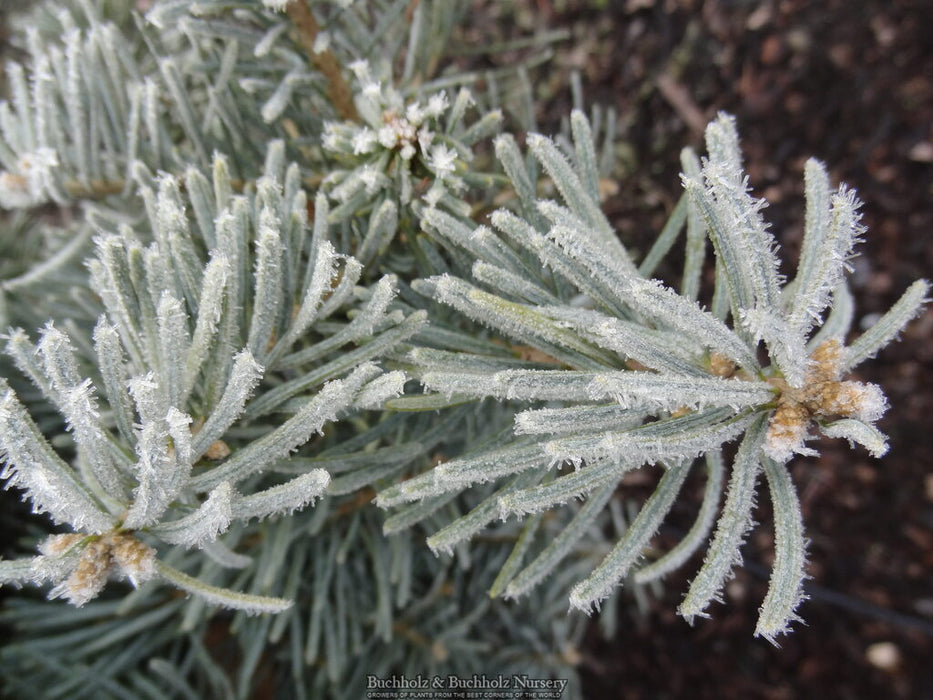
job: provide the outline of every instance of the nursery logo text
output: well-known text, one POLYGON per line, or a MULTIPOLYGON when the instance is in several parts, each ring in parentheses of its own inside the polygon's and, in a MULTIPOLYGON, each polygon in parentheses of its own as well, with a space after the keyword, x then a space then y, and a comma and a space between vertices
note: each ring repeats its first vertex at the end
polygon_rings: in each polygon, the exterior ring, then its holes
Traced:
POLYGON ((427 677, 420 674, 414 677, 396 676, 382 677, 368 674, 366 699, 404 700, 440 700, 444 699, 457 700, 497 700, 504 698, 543 700, 560 700, 568 683, 567 679, 536 678, 523 674, 489 676, 476 674, 466 677, 452 675, 427 677))

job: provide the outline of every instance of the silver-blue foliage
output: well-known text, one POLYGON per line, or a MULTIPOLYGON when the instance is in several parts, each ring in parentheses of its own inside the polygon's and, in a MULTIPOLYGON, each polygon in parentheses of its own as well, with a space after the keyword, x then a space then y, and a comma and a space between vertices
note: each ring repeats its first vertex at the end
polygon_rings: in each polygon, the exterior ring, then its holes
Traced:
POLYGON ((498 96, 529 84, 527 69, 557 35, 537 37, 530 61, 479 75, 444 68, 445 51, 467 5, 445 1, 155 0, 143 16, 105 0, 37 3, 18 25, 24 60, 7 65, 8 98, 0 103, 0 207, 19 212, 0 221, 0 278, 0 310, 6 353, 0 361, 0 452, 3 480, 56 528, 30 525, 33 556, 0 560, 0 584, 43 584, 81 609, 14 597, 2 617, 19 641, 0 652, 0 674, 12 680, 48 675, 50 697, 248 697, 269 673, 295 697, 358 697, 365 674, 529 673, 572 680, 587 622, 578 612, 603 607, 602 626, 612 634, 623 583, 639 602, 649 585, 706 551, 678 612, 689 620, 706 614, 741 560, 760 481, 774 506, 775 559, 756 633, 773 642, 798 616, 806 570, 806 542, 799 501, 786 464, 797 454, 813 454, 816 433, 885 454, 888 440, 874 424, 889 406, 881 389, 846 376, 896 337, 925 304, 930 286, 919 280, 869 329, 852 339, 853 303, 845 283, 849 259, 865 232, 853 190, 831 187, 825 167, 813 159, 805 165, 805 236, 795 276, 781 277, 777 242, 744 173, 736 124, 720 114, 706 130, 707 157, 682 152, 684 192, 649 252, 630 251, 601 208, 612 165, 614 114, 575 110, 554 138, 536 132, 529 88, 513 121, 498 96), (651 544, 694 469, 706 483, 695 523, 671 551, 658 553, 651 544), (204 646, 217 629, 236 641, 242 665, 223 669, 204 646), (630 499, 619 483, 644 466, 658 476, 645 502, 630 499), (684 266, 678 286, 651 277, 683 236, 684 266), (54 227, 27 217, 41 206, 58 212, 54 227), (710 296, 701 294, 706 269, 716 281, 710 296), (105 586, 126 578, 136 589, 105 586), (191 594, 185 601, 161 583, 191 594))

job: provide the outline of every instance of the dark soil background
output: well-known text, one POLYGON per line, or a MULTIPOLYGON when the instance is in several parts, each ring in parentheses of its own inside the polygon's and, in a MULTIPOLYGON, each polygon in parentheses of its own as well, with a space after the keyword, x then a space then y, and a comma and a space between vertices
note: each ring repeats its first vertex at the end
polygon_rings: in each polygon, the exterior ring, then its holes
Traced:
MULTIPOLYGON (((566 28, 571 33, 538 83, 541 125, 552 124, 570 109, 567 85, 571 71, 580 71, 587 102, 615 106, 622 126, 620 190, 605 205, 626 240, 645 251, 679 195, 679 150, 687 144, 702 150, 702 127, 721 109, 736 116, 753 188, 772 203, 765 213, 780 241, 788 272, 794 269, 803 229, 802 173, 806 158, 814 156, 826 162, 834 182, 844 181, 859 191, 868 230, 851 278, 859 320, 868 325, 894 302, 913 280, 933 274, 933 8, 929 0, 879 1, 776 2, 639 0, 601 2, 528 1, 517 14, 521 30, 566 28)), ((801 498, 810 543, 808 600, 799 610, 805 621, 776 648, 752 635, 766 587, 773 544, 767 495, 759 493, 758 527, 744 551, 747 566, 728 587, 725 603, 692 628, 673 613, 700 559, 664 583, 666 592, 646 617, 623 611, 619 639, 607 643, 594 631, 584 655, 585 687, 590 698, 933 698, 933 425, 933 310, 928 309, 896 343, 859 369, 859 378, 882 385, 892 406, 880 426, 890 437, 890 453, 880 461, 839 441, 821 441, 821 458, 797 458, 790 467, 801 498)), ((481 3, 480 12, 495 14, 495 3, 481 3)), ((685 505, 682 523, 688 528, 692 512, 685 505)))

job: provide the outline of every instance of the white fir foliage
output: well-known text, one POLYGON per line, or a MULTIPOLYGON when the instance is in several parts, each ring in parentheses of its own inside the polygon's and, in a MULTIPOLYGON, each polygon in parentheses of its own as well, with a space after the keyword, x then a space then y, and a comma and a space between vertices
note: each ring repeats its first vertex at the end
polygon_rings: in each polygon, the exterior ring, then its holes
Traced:
POLYGON ((114 420, 122 438, 131 442, 133 434, 132 428, 133 418, 131 401, 125 388, 128 380, 125 365, 125 358, 117 330, 101 316, 94 331, 93 337, 98 365, 104 384, 104 389, 114 420))
POLYGON ((204 365, 217 332, 221 320, 224 296, 229 276, 232 272, 228 258, 222 254, 216 254, 207 264, 204 271, 197 317, 185 363, 182 398, 186 399, 189 397, 198 375, 204 365))
POLYGON ((595 460, 582 466, 575 464, 573 471, 562 475, 545 484, 526 488, 502 495, 498 501, 500 517, 504 519, 510 515, 538 514, 590 494, 613 484, 617 484, 624 474, 641 465, 635 462, 626 463, 608 459, 600 461, 595 460))
POLYGON ((742 442, 734 461, 725 504, 713 539, 702 567, 692 582, 685 598, 677 611, 690 622, 696 616, 706 616, 705 612, 711 601, 721 601, 721 590, 728 579, 732 577, 734 568, 742 562, 740 549, 753 523, 751 514, 754 504, 756 480, 761 470, 761 458, 760 453, 765 433, 765 422, 760 418, 749 430, 742 442))
POLYGON ((34 578, 35 557, 30 559, 0 560, 0 584, 8 585, 19 586, 32 581, 34 578))
POLYGON ((598 197, 586 188, 578 175, 553 141, 539 134, 528 134, 527 141, 529 149, 539 161, 550 176, 570 209, 593 231, 607 251, 615 253, 626 268, 633 268, 632 263, 611 228, 600 208, 598 197))
POLYGON ((731 292, 733 317, 742 322, 754 340, 764 339, 772 353, 772 357, 793 386, 802 384, 806 361, 803 332, 788 325, 780 306, 780 281, 774 241, 760 212, 767 203, 749 196, 747 180, 743 174, 734 119, 722 114, 707 129, 707 139, 710 155, 703 168, 703 184, 693 180, 686 180, 687 190, 704 216, 718 256, 725 262, 729 287, 731 292))
MULTIPOLYGON (((390 310, 398 289, 395 275, 386 275, 371 289, 357 286, 363 267, 351 257, 336 253, 326 222, 308 231, 306 195, 298 189, 297 168, 285 166, 283 142, 269 144, 268 169, 288 172, 284 189, 267 176, 250 195, 234 195, 224 158, 216 158, 212 182, 190 167, 185 176, 191 202, 190 213, 179 180, 167 174, 154 179, 138 167, 142 198, 154 241, 145 248, 136 232, 122 226, 119 234, 100 233, 89 265, 91 286, 107 311, 82 347, 50 323, 35 347, 21 329, 10 332, 6 351, 64 417, 78 450, 74 469, 57 455, 5 382, 0 423, 5 485, 20 487, 36 509, 86 535, 71 558, 46 567, 50 575, 32 578, 53 582, 52 594, 83 606, 103 589, 114 565, 135 583, 152 577, 154 550, 134 546, 136 531, 171 545, 200 549, 211 545, 237 521, 288 515, 311 504, 329 484, 329 475, 320 469, 276 487, 256 476, 282 461, 331 421, 363 409, 378 409, 402 392, 407 377, 400 371, 384 372, 375 362, 425 325, 425 311, 390 310), (229 437, 263 380, 279 369, 282 356, 319 379, 289 393, 290 398, 303 391, 296 414, 265 435, 247 440, 229 437), (79 355, 97 362, 109 410, 99 408, 97 387, 79 371, 79 355), (315 325, 340 312, 353 320, 325 327, 317 344, 305 339, 315 325), (361 344, 355 351, 339 353, 349 342, 361 344), (249 477, 245 494, 234 489, 249 477)), ((162 577, 213 600, 241 595, 192 583, 179 572, 162 577)))
POLYGON ((514 598, 524 594, 547 577, 591 526, 596 518, 607 504, 615 489, 610 486, 590 495, 587 500, 567 526, 533 561, 510 581, 504 592, 504 596, 514 598))
MULTIPOLYGON (((138 459, 135 469, 138 486, 133 493, 133 500, 124 523, 126 527, 137 528, 155 524, 170 504, 186 486, 191 467, 190 430, 190 417, 172 406, 160 417, 145 418, 139 430, 138 459)), ((158 405, 161 392, 151 378, 131 381, 133 395, 141 414, 145 411, 143 404, 158 405)))
POLYGON ((2 380, 0 384, 0 451, 4 464, 1 475, 8 487, 12 486, 23 489, 35 512, 47 513, 58 523, 68 523, 91 532, 103 532, 113 526, 113 518, 104 511, 81 482, 78 474, 55 453, 6 382, 2 380))
POLYGON ((638 515, 626 532, 610 553, 588 578, 574 586, 570 594, 570 606, 588 612, 599 605, 625 577, 634 563, 640 558, 650 539, 655 533, 668 513, 679 492, 688 472, 685 466, 667 469, 655 491, 641 509, 638 515))
POLYGON ((635 572, 634 579, 636 583, 645 583, 660 578, 682 566, 706 541, 715 522, 720 500, 725 467, 721 452, 709 452, 705 457, 707 483, 705 487, 703 499, 696 520, 690 530, 675 547, 655 561, 635 572))
POLYGON ((550 316, 579 331, 586 329, 600 346, 619 354, 621 358, 635 361, 651 369, 692 376, 703 376, 704 372, 697 366, 699 357, 689 355, 690 349, 684 347, 679 336, 668 332, 646 329, 639 324, 605 316, 597 312, 584 309, 569 309, 565 307, 546 310, 550 316))
POLYGON ((249 615, 255 615, 267 613, 278 613, 288 609, 293 605, 293 601, 278 598, 240 593, 204 583, 180 571, 161 561, 156 562, 158 575, 173 585, 203 600, 209 604, 242 611, 249 615))
POLYGON ((362 364, 346 378, 329 382, 300 408, 296 414, 273 431, 251 443, 221 465, 207 473, 192 479, 191 486, 200 491, 205 491, 226 480, 237 481, 261 472, 268 466, 279 459, 286 457, 310 438, 312 434, 320 432, 325 424, 336 419, 340 412, 351 406, 362 385, 380 374, 379 368, 372 364, 362 364))
POLYGON ((507 676, 533 656, 529 677, 568 678, 587 627, 565 608, 604 609, 607 628, 617 619, 618 586, 657 580, 707 549, 679 611, 690 621, 720 599, 750 530, 758 475, 763 470, 774 507, 775 563, 755 634, 772 641, 796 619, 804 591, 806 542, 800 504, 786 463, 797 454, 817 455, 811 436, 841 437, 880 458, 889 446, 876 424, 888 405, 880 387, 851 380, 848 373, 897 337, 928 301, 929 283, 919 280, 847 346, 856 311, 845 278, 863 228, 854 191, 832 187, 825 167, 813 159, 804 166, 805 228, 799 265, 789 285, 781 276, 777 242, 745 172, 734 118, 721 113, 706 130, 706 159, 682 152, 684 192, 638 265, 604 210, 618 120, 612 110, 583 111, 579 80, 572 112, 554 136, 538 134, 530 68, 561 35, 558 31, 506 42, 507 57, 482 73, 461 73, 447 62, 468 3, 178 0, 133 3, 35 2, 9 25, 18 61, 8 64, 0 116, 0 208, 35 210, 9 217, 11 236, 42 235, 53 245, 24 245, 0 291, 10 378, 0 378, 0 479, 62 530, 40 541, 37 557, 0 561, 0 584, 38 584, 83 610, 63 611, 22 599, 3 613, 21 637, 0 655, 0 671, 21 692, 38 667, 53 696, 255 696, 259 669, 272 671, 312 697, 357 693, 347 674, 478 668, 491 638, 507 676), (701 456, 707 481, 694 524, 680 542, 638 571, 639 564, 701 456), (243 653, 234 681, 204 650, 208 605, 280 617, 224 623, 243 653), (640 506, 631 500, 625 475, 656 463, 664 472, 640 506), (523 143, 503 129, 501 99, 517 97, 523 143), (494 597, 527 596, 533 616, 483 601, 483 588, 494 597), (112 579, 140 588, 122 600, 94 600, 112 579), (428 529, 428 548, 458 557, 457 566, 421 551, 415 524, 428 529), (199 598, 190 603, 144 583, 155 579, 199 598), (652 279, 683 253, 682 277, 652 279), (477 536, 499 518, 502 536, 477 536), (370 504, 399 509, 384 519, 370 504))
POLYGON ((857 444, 865 448, 875 458, 882 458, 887 452, 889 447, 887 437, 871 424, 861 420, 851 419, 843 419, 822 425, 820 429, 823 435, 833 438, 844 438, 853 446, 857 444))
POLYGON ((865 360, 872 357, 882 348, 896 338, 907 324, 920 313, 927 302, 930 286, 926 280, 918 280, 912 284, 892 307, 865 332, 856 339, 846 350, 840 371, 848 371, 865 360))
POLYGON ((488 396, 524 401, 535 400, 586 400, 590 398, 590 386, 596 375, 578 371, 518 370, 507 370, 485 375, 475 371, 430 371, 423 374, 420 379, 427 388, 447 394, 477 397, 488 396))
POLYGON ((192 454, 195 459, 201 457, 215 441, 219 440, 240 415, 263 374, 263 368, 255 360, 249 350, 245 349, 235 356, 227 385, 217 407, 193 437, 192 446, 192 454))
POLYGON ((636 427, 642 423, 644 414, 640 411, 627 409, 617 405, 579 405, 562 408, 548 408, 522 411, 515 416, 515 434, 534 434, 567 435, 582 432, 594 433, 613 428, 628 427, 636 427))
POLYGON ((201 548, 208 542, 212 541, 227 530, 233 516, 233 504, 234 494, 232 486, 225 481, 212 491, 201 505, 188 515, 178 520, 160 524, 151 530, 161 538, 172 544, 201 548))
MULTIPOLYGON (((761 213, 766 203, 750 196, 733 118, 721 114, 707 129, 708 158, 701 164, 690 152, 684 155, 686 194, 639 270, 634 268, 598 209, 598 191, 584 118, 573 114, 574 165, 552 140, 533 134, 528 138, 529 152, 548 174, 564 202, 539 201, 516 143, 506 134, 496 141, 497 154, 516 188, 522 216, 500 209, 489 217, 498 233, 438 211, 425 216, 426 229, 453 252, 467 251, 478 288, 450 272, 415 281, 413 288, 516 342, 530 345, 547 364, 505 367, 484 357, 416 350, 408 356, 428 395, 404 404, 411 410, 484 397, 515 402, 544 401, 557 403, 516 414, 515 433, 541 437, 536 449, 522 441, 448 462, 380 494, 379 505, 431 499, 482 483, 570 463, 574 469, 545 483, 505 492, 499 498, 500 516, 537 514, 618 482, 626 472, 647 463, 664 462, 683 473, 686 463, 706 453, 709 482, 697 521, 682 543, 639 576, 640 580, 657 579, 683 563, 703 544, 716 515, 725 468, 718 453, 726 442, 741 440, 724 509, 704 564, 680 611, 689 618, 703 613, 739 560, 738 550, 749 528, 756 473, 765 454, 783 464, 796 453, 815 454, 805 443, 813 429, 863 445, 876 457, 886 450, 886 441, 874 425, 888 404, 878 387, 844 379, 853 365, 888 343, 925 303, 927 283, 918 281, 892 309, 848 348, 841 345, 854 315, 844 280, 851 252, 862 233, 856 196, 843 186, 833 195, 823 167, 811 160, 806 171, 807 218, 804 248, 796 280, 785 288, 778 270, 777 245, 761 213), (673 246, 682 227, 688 227, 683 293, 645 276, 673 246), (716 254, 716 284, 710 313, 697 302, 707 233, 716 254), (761 339, 768 350, 759 364, 761 339)), ((610 568, 602 568, 576 588, 573 600, 585 609, 597 604, 634 563, 663 514, 660 509, 643 539, 630 539, 610 568)), ((793 614, 788 599, 773 591, 766 602, 762 634, 772 637, 793 614)), ((496 586, 501 590, 528 543, 524 534, 496 586)), ((782 567, 802 552, 798 537, 786 535, 782 567)), ((457 519, 440 541, 472 535, 457 519)), ((648 503, 671 505, 658 490, 648 503)), ((783 485, 774 494, 789 503, 783 485)), ((781 528, 793 520, 784 512, 781 528)))
POLYGON ((460 490, 467 486, 508 474, 517 473, 545 463, 537 446, 531 446, 516 446, 497 451, 493 451, 469 458, 462 458, 448 462, 431 471, 384 490, 377 496, 377 502, 382 508, 460 490))
POLYGON ((831 294, 831 306, 824 323, 809 339, 807 349, 811 352, 823 342, 832 339, 844 338, 851 326, 855 315, 855 302, 846 282, 842 282, 831 294))
MULTIPOLYGON (((684 297, 694 300, 698 298, 702 273, 706 255, 707 244, 705 227, 702 216, 693 200, 686 193, 684 200, 687 205, 687 224, 684 269, 681 291, 684 297)), ((681 165, 684 175, 689 179, 695 179, 699 177, 701 172, 701 163, 695 152, 689 148, 685 148, 681 153, 681 165)))
POLYGON ((829 304, 833 292, 843 280, 853 248, 865 229, 860 223, 859 202, 853 191, 841 187, 837 193, 830 194, 828 177, 822 164, 812 159, 807 162, 805 169, 806 214, 804 239, 797 275, 793 284, 793 298, 790 304, 789 323, 793 332, 805 333, 822 320, 822 313, 829 304))
POLYGON ((360 408, 374 410, 382 408, 388 400, 400 396, 403 392, 407 378, 403 371, 393 371, 385 373, 366 384, 356 396, 355 405, 360 408))
POLYGON ((755 635, 762 636, 774 645, 776 636, 788 633, 790 623, 800 619, 796 614, 796 609, 804 598, 803 587, 806 547, 803 532, 802 515, 798 498, 788 471, 785 467, 766 458, 762 463, 774 509, 775 545, 775 558, 767 595, 761 607, 755 635))
POLYGON ((187 358, 190 347, 190 340, 187 324, 187 319, 180 302, 169 294, 164 293, 157 309, 159 347, 159 357, 163 359, 160 375, 161 382, 165 389, 169 404, 173 406, 183 405, 186 380, 186 363, 178 361, 182 358, 187 358))
POLYGON ((596 374, 591 381, 588 392, 591 399, 596 400, 611 398, 624 407, 642 407, 672 411, 686 408, 700 410, 716 406, 729 407, 736 411, 762 405, 774 397, 774 390, 766 383, 714 377, 675 376, 635 371, 596 374))
POLYGON ((73 348, 66 335, 50 324, 43 331, 37 350, 43 362, 45 373, 64 416, 74 436, 81 458, 87 461, 96 480, 105 493, 115 497, 123 496, 126 479, 120 472, 108 444, 108 439, 101 424, 96 395, 89 380, 82 380, 79 375, 73 348))
POLYGON ((247 345, 252 354, 261 360, 266 355, 273 330, 276 325, 281 304, 281 291, 282 275, 280 267, 283 263, 283 250, 278 227, 272 219, 272 213, 264 209, 260 215, 259 237, 257 243, 255 278, 254 305, 247 345))
POLYGON ((728 409, 719 408, 658 421, 627 430, 606 432, 599 434, 558 438, 545 443, 542 449, 554 460, 569 460, 573 461, 609 459, 637 464, 652 463, 662 460, 691 459, 708 451, 713 450, 744 432, 754 419, 754 413, 735 414, 728 409))
POLYGON ((323 495, 330 481, 329 473, 321 469, 315 469, 290 481, 248 496, 238 497, 233 500, 233 514, 237 519, 246 520, 252 518, 262 519, 275 515, 288 515, 307 506, 323 495))

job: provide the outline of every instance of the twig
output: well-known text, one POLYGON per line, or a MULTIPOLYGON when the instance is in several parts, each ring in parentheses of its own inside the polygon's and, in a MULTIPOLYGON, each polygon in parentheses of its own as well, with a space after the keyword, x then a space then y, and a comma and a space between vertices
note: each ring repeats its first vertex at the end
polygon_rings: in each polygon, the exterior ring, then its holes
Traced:
POLYGON ((66 182, 64 186, 65 190, 70 197, 74 199, 102 199, 108 196, 122 193, 125 186, 125 181, 121 179, 116 180, 91 180, 89 186, 77 181, 72 181, 66 182))
POLYGON ((339 62, 331 51, 327 50, 316 52, 314 46, 321 29, 308 6, 306 0, 292 0, 286 7, 286 13, 296 28, 298 42, 311 60, 327 80, 327 94, 342 119, 355 121, 359 121, 359 116, 352 99, 352 93, 341 71, 339 62))
POLYGON ((702 136, 706 127, 708 120, 691 96, 686 87, 675 79, 669 72, 664 72, 658 77, 656 82, 659 92, 671 106, 677 114, 688 126, 696 136, 702 136))

